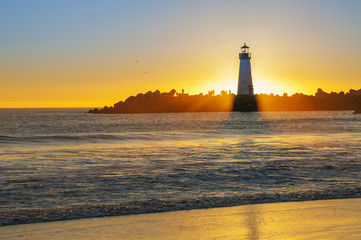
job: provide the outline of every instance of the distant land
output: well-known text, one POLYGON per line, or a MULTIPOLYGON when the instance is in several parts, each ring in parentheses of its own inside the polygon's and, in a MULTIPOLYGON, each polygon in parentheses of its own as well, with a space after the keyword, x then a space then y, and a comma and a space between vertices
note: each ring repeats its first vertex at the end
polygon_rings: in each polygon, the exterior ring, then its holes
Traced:
POLYGON ((223 90, 219 95, 215 95, 214 89, 206 94, 189 95, 182 90, 182 94, 173 89, 169 92, 162 93, 158 90, 153 92, 149 91, 146 93, 140 93, 135 96, 130 96, 124 101, 119 102, 110 107, 106 106, 100 109, 97 108, 89 110, 88 113, 101 114, 143 113, 157 113, 180 112, 218 112, 241 111, 312 111, 335 110, 354 110, 354 113, 361 113, 361 89, 357 90, 350 89, 347 93, 343 92, 335 93, 337 92, 326 93, 320 87, 314 95, 307 95, 300 93, 296 93, 289 97, 286 93, 281 96, 272 94, 257 94, 253 96, 238 96, 228 91, 223 90))

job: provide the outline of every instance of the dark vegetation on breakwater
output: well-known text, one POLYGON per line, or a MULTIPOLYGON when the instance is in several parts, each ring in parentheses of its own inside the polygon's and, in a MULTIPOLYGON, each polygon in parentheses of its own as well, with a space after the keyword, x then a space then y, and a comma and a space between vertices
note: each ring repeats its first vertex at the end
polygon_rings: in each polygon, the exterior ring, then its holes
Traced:
POLYGON ((116 103, 111 107, 106 106, 100 109, 96 108, 88 111, 91 113, 103 113, 107 114, 128 113, 151 113, 174 112, 216 112, 239 111, 309 111, 336 110, 355 110, 355 113, 361 113, 361 89, 357 90, 351 89, 348 93, 341 92, 337 93, 333 92, 329 93, 324 92, 322 89, 318 89, 315 95, 306 95, 301 93, 297 93, 290 96, 283 94, 282 96, 271 94, 257 94, 253 96, 236 96, 235 94, 222 90, 220 95, 215 95, 214 91, 209 91, 208 94, 189 95, 184 93, 177 93, 174 89, 169 92, 162 93, 158 90, 154 92, 150 91, 144 94, 140 93, 135 96, 129 96, 126 100, 116 103))
POLYGON ((162 93, 158 90, 154 92, 149 91, 144 94, 140 93, 135 96, 128 97, 124 102, 122 101, 115 103, 113 107, 105 107, 101 109, 94 109, 89 111, 89 113, 151 113, 174 112, 217 112, 232 111, 232 105, 235 95, 227 93, 226 91, 222 91, 221 95, 215 95, 213 91, 209 91, 209 93, 205 95, 201 94, 195 95, 191 95, 183 93, 177 93, 174 89, 169 92, 162 93))
POLYGON ((264 111, 312 111, 335 110, 355 110, 360 109, 361 103, 361 89, 357 90, 350 89, 347 93, 342 92, 336 93, 337 92, 325 93, 320 87, 314 95, 305 95, 301 93, 296 93, 291 96, 287 96, 285 93, 283 96, 261 94, 256 96, 259 106, 259 110, 264 111))

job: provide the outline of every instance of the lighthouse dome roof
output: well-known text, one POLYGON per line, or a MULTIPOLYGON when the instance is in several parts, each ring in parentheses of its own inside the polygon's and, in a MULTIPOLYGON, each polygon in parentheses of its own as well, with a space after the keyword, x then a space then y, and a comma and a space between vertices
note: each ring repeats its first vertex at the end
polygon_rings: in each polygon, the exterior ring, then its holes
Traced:
POLYGON ((243 48, 249 48, 244 42, 244 46, 240 47, 243 48))

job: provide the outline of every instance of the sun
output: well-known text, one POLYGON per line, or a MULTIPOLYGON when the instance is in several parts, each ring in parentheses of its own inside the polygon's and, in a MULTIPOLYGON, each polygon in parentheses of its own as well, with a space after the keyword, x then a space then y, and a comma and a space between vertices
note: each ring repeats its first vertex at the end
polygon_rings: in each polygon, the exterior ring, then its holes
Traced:
POLYGON ((291 87, 287 84, 282 83, 282 82, 271 79, 267 79, 261 78, 263 79, 253 79, 254 89, 254 93, 257 94, 270 94, 270 93, 282 95, 284 93, 286 93, 290 91, 291 87))

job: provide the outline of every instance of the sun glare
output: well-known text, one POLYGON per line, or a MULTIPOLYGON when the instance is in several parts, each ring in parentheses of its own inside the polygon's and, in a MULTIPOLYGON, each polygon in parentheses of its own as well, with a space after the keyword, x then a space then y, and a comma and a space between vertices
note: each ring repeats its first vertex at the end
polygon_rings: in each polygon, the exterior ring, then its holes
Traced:
POLYGON ((277 81, 270 79, 255 79, 253 80, 254 86, 254 93, 257 94, 272 94, 270 93, 282 95, 284 93, 288 93, 292 88, 289 86, 278 81, 277 81))
MULTIPOLYGON (((271 79, 264 79, 266 78, 259 79, 255 78, 254 80, 253 78, 254 89, 254 93, 257 94, 272 94, 270 93, 282 95, 284 93, 288 93, 288 94, 293 92, 293 87, 289 84, 285 84, 279 81, 278 81, 271 79)), ((204 89, 207 90, 215 90, 216 94, 220 93, 222 90, 226 90, 228 94, 230 89, 232 93, 237 94, 237 89, 238 79, 226 79, 224 80, 216 81, 209 85, 203 87, 207 87, 211 89, 204 89)))
POLYGON ((225 79, 227 80, 222 80, 214 83, 214 91, 215 89, 216 93, 220 93, 223 90, 227 91, 228 94, 229 90, 235 94, 237 94, 237 84, 238 80, 236 79, 225 79))

